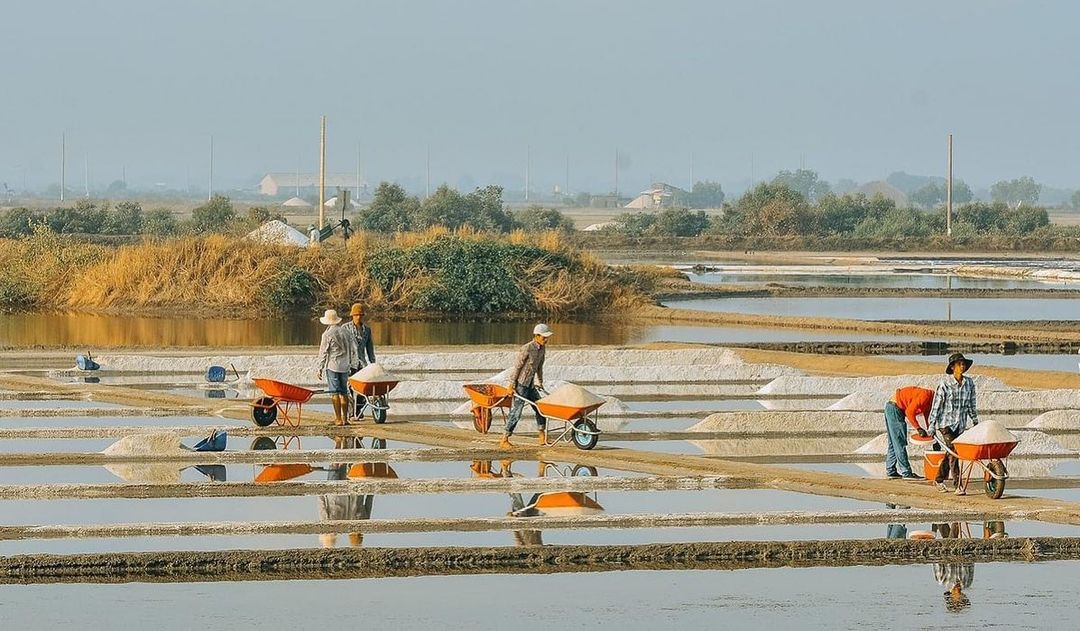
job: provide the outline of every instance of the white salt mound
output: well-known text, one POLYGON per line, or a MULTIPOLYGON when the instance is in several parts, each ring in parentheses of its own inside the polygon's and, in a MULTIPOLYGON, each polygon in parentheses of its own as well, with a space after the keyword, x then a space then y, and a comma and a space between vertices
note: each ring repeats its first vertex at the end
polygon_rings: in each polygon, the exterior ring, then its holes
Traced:
POLYGON ((358 380, 369 383, 378 383, 400 381, 398 379, 385 370, 381 364, 377 363, 372 363, 359 371, 352 377, 358 380))
POLYGON ((1018 441, 1018 437, 1007 429, 1000 423, 993 420, 986 420, 981 422, 977 425, 968 429, 955 439, 954 443, 977 445, 985 445, 1012 442, 1018 441))
MULTIPOLYGON (((845 395, 858 392, 875 392, 891 394, 898 388, 914 385, 934 390, 942 380, 943 374, 911 375, 865 377, 780 376, 758 390, 758 394, 838 394, 845 395)), ((980 392, 1015 390, 997 379, 975 374, 972 378, 980 392)))
POLYGON ((1042 414, 1034 418, 1027 426, 1033 428, 1062 429, 1080 429, 1080 412, 1073 410, 1053 410, 1042 414))
POLYGON ((555 405, 579 407, 588 407, 604 403, 605 399, 598 396, 576 384, 566 383, 557 388, 541 399, 541 401, 555 405))
POLYGON ((299 247, 307 247, 311 241, 307 235, 279 220, 270 220, 246 235, 245 239, 267 244, 288 245, 299 247))
POLYGON ((180 439, 177 435, 165 433, 148 433, 144 434, 136 434, 124 437, 114 443, 102 451, 102 453, 112 455, 142 455, 169 454, 188 451, 181 443, 180 439))

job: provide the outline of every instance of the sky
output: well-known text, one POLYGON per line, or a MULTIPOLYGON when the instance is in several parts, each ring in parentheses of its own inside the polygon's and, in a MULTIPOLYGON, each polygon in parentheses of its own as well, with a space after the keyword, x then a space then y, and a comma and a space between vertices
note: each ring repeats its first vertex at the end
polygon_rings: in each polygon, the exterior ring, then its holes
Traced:
POLYGON ((977 188, 1024 174, 1063 189, 1080 187, 1080 86, 1072 75, 1080 60, 1076 37, 1080 3, 994 0, 819 1, 623 0, 293 0, 102 0, 98 2, 36 0, 5 5, 0 55, 0 181, 41 189, 59 179, 60 134, 66 136, 69 186, 82 188, 85 161, 94 188, 125 176, 131 186, 206 187, 210 136, 214 138, 215 186, 251 187, 268 171, 318 170, 319 116, 328 116, 328 172, 355 173, 358 157, 366 181, 395 180, 423 190, 429 151, 432 186, 445 182, 466 190, 490 183, 522 187, 529 162, 532 190, 611 191, 618 151, 620 191, 639 190, 656 179, 684 186, 690 178, 721 181, 729 191, 786 169, 813 168, 827 179, 877 180, 894 171, 944 175, 947 133, 955 134, 955 173, 977 188))

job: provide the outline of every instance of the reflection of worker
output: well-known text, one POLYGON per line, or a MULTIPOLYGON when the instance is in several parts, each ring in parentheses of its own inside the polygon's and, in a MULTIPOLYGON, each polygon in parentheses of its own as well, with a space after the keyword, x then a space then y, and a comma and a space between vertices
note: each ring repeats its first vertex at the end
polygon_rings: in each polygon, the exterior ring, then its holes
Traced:
MULTIPOLYGON (((545 350, 548 339, 553 333, 547 324, 540 323, 533 328, 533 340, 521 347, 510 376, 509 386, 516 394, 509 412, 503 437, 500 443, 501 448, 511 448, 510 438, 519 421, 525 403, 523 399, 534 402, 540 399, 538 389, 543 389, 543 369, 545 358, 545 350)), ((539 435, 540 445, 546 444, 546 421, 534 405, 539 435)))
MULTIPOLYGON (((339 495, 320 495, 320 517, 324 520, 355 520, 370 519, 374 495, 341 494, 339 495)), ((349 464, 341 463, 333 463, 328 468, 327 480, 340 481, 347 479, 349 464)), ((335 442, 335 449, 354 449, 363 447, 360 437, 336 437, 335 442)), ((331 548, 336 545, 336 534, 327 533, 320 536, 323 547, 331 548)), ((347 535, 351 546, 358 547, 362 544, 362 534, 358 532, 352 532, 347 535)))
POLYGON ((329 308, 319 322, 327 326, 321 338, 318 362, 319 368, 319 380, 325 378, 333 406, 336 425, 347 425, 344 416, 347 406, 348 380, 349 370, 355 362, 353 354, 354 345, 340 324, 342 320, 335 310, 329 308))
MULTIPOLYGON (((958 612, 971 605, 970 600, 962 591, 971 587, 974 577, 974 563, 935 563, 934 568, 934 576, 938 583, 945 588, 944 597, 947 610, 951 612, 958 612)), ((943 538, 960 538, 961 523, 945 524, 932 524, 932 529, 943 538)))
POLYGON ((973 362, 959 353, 954 353, 949 358, 946 370, 947 375, 938 386, 934 396, 932 408, 928 417, 929 431, 932 435, 936 433, 945 444, 946 454, 941 463, 935 481, 940 492, 949 491, 943 482, 952 471, 956 495, 966 495, 966 490, 960 482, 959 461, 947 452, 954 451, 952 441, 966 429, 968 419, 973 426, 978 424, 975 384, 973 380, 965 375, 970 368, 973 362))
POLYGON ((927 436, 926 432, 919 424, 917 417, 921 415, 926 418, 931 408, 934 392, 928 389, 913 386, 897 389, 892 398, 885 406, 884 412, 887 441, 887 449, 885 461, 886 477, 894 479, 901 478, 911 480, 922 480, 923 478, 913 472, 909 461, 906 447, 908 442, 905 420, 922 436, 927 436))

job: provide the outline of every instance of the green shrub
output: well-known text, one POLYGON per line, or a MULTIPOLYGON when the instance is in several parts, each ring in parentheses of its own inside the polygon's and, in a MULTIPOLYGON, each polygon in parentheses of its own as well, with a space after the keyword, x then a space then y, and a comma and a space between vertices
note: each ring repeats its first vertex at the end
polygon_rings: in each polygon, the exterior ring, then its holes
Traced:
POLYGON ((266 307, 276 313, 293 312, 309 309, 316 302, 316 284, 311 274, 301 268, 294 265, 284 265, 279 273, 269 279, 262 288, 266 307))

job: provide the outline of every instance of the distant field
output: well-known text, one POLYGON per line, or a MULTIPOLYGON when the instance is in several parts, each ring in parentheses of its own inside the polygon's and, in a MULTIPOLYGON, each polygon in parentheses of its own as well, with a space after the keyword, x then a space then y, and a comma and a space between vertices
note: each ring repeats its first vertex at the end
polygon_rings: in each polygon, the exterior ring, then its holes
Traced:
POLYGON ((1080 226, 1080 211, 1053 211, 1049 213, 1051 222, 1058 225, 1069 226, 1080 226))

